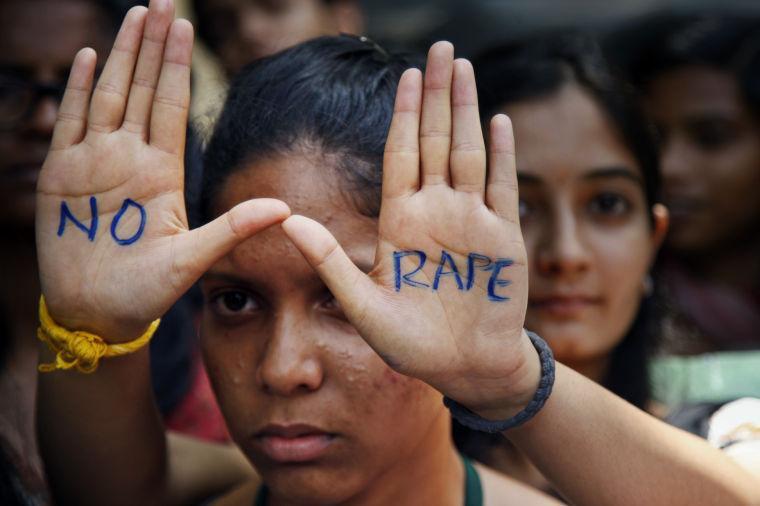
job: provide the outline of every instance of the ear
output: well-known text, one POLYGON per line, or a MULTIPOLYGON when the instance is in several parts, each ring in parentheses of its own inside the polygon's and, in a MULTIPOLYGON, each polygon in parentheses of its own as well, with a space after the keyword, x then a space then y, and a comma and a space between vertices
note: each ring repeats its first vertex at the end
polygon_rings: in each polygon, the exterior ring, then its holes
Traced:
POLYGON ((335 0, 330 6, 337 29, 341 33, 345 33, 355 35, 359 35, 363 34, 364 28, 364 16, 358 1, 354 0, 335 0))
POLYGON ((669 211, 663 204, 657 203, 652 206, 653 229, 652 234, 652 250, 650 260, 650 264, 652 263, 664 241, 669 227, 669 211))

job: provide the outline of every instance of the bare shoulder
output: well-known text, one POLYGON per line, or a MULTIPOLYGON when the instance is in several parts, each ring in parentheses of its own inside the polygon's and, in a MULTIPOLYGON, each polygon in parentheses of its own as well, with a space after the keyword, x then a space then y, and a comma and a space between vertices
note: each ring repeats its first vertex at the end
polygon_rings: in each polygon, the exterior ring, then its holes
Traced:
POLYGON ((214 501, 213 506, 253 506, 260 484, 261 483, 257 480, 245 483, 227 494, 214 501))
POLYGON ((484 506, 498 506, 515 504, 526 505, 549 505, 554 506, 564 504, 557 500, 538 490, 480 464, 475 462, 475 466, 480 476, 484 494, 484 506))

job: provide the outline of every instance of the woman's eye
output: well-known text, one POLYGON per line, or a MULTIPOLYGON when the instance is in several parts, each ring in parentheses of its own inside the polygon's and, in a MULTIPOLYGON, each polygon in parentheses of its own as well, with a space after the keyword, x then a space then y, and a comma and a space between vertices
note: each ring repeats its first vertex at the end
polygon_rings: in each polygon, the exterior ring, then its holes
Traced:
POLYGON ((242 291, 227 291, 213 296, 211 301, 212 309, 219 314, 225 316, 233 316, 248 312, 254 311, 259 308, 258 304, 250 294, 242 291))
POLYGON ((630 202, 623 196, 613 193, 602 193, 595 196, 591 201, 589 205, 589 209, 592 214, 596 214, 611 217, 623 216, 629 212, 631 208, 630 202))

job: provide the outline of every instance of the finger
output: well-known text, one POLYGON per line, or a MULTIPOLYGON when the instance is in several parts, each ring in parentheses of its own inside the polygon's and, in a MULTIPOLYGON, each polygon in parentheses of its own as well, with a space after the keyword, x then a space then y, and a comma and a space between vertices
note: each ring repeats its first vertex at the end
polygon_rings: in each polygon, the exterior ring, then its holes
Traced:
POLYGON ((127 14, 116 38, 113 47, 94 91, 92 101, 88 123, 91 130, 98 132, 112 132, 120 127, 123 119, 131 80, 144 28, 147 11, 143 6, 131 8, 127 14))
POLYGON ((454 63, 452 94, 452 145, 450 158, 451 176, 452 185, 456 190, 476 193, 482 196, 485 190, 486 170, 486 151, 480 121, 474 72, 472 65, 468 60, 458 59, 454 63))
POLYGON ((452 44, 448 42, 438 42, 430 48, 425 74, 420 131, 420 147, 423 185, 447 183, 449 179, 449 158, 451 139, 451 85, 453 69, 453 59, 454 49, 452 44))
POLYGON ((176 280, 176 285, 184 287, 191 285, 220 258, 226 254, 241 242, 255 234, 287 218, 290 214, 290 210, 284 202, 274 199, 261 198, 247 201, 239 204, 204 226, 174 237, 175 243, 173 249, 175 257, 172 271, 184 277, 180 280, 176 280))
POLYGON ((505 114, 498 114, 492 118, 490 125, 489 167, 486 194, 486 204, 498 215, 514 223, 519 223, 519 200, 516 167, 515 146, 511 121, 505 114))
POLYGON ((162 67, 164 50, 166 39, 174 14, 174 8, 172 0, 151 0, 142 39, 138 58, 130 89, 123 126, 128 131, 147 137, 154 94, 162 67))
POLYGON ((366 312, 377 296, 377 285, 353 263, 331 233, 319 223, 303 216, 293 215, 281 224, 285 233, 319 275, 325 284, 340 304, 349 320, 361 331, 362 323, 366 318, 366 312))
POLYGON ((190 102, 190 69, 193 41, 193 28, 189 21, 181 19, 172 22, 167 40, 162 69, 153 103, 150 127, 150 143, 161 150, 175 154, 182 154, 184 150, 188 111, 190 102))
POLYGON ((422 90, 422 75, 418 69, 408 69, 402 75, 399 81, 395 102, 394 111, 385 147, 383 167, 383 183, 382 188, 383 198, 395 198, 416 192, 419 188, 419 131, 422 90))
POLYGON ((94 50, 90 48, 84 48, 78 52, 74 59, 64 95, 59 109, 56 123, 54 129, 51 144, 51 150, 64 149, 81 141, 86 131, 87 113, 94 78, 97 56, 94 50))

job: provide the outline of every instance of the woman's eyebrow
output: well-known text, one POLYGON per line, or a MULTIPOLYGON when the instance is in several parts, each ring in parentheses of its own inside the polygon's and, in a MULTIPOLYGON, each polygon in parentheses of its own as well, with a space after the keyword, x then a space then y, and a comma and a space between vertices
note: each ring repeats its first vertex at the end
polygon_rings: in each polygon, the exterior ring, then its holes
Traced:
POLYGON ((583 180, 593 180, 615 178, 624 178, 629 179, 640 185, 644 184, 643 179, 640 175, 629 168, 623 167, 603 167, 593 169, 583 176, 583 180))

